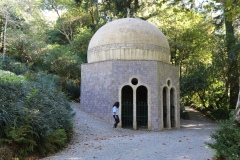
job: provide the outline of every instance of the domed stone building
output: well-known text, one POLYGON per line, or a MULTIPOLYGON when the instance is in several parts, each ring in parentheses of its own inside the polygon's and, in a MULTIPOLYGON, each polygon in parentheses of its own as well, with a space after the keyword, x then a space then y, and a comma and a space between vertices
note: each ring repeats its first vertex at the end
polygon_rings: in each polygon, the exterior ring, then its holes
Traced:
POLYGON ((159 131, 163 129, 180 128, 179 78, 179 68, 170 64, 170 50, 168 42, 163 33, 156 27, 148 22, 135 18, 122 18, 108 23, 99 29, 92 38, 89 44, 88 51, 88 63, 81 66, 81 109, 107 121, 113 123, 112 110, 112 106, 116 100, 120 102, 119 112, 120 122, 120 127, 135 129, 145 129, 159 131))

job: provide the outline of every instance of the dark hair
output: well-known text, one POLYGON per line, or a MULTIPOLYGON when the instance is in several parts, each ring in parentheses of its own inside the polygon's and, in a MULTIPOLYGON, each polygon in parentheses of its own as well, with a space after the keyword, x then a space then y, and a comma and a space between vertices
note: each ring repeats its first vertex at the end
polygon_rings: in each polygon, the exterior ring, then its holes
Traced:
POLYGON ((118 109, 119 107, 119 102, 115 102, 113 106, 114 107, 115 105, 118 109))

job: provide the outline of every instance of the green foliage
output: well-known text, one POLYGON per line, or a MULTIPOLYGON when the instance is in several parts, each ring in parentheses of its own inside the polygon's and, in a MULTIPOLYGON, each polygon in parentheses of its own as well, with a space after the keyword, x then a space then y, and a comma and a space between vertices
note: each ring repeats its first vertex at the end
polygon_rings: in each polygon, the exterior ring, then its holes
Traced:
MULTIPOLYGON (((0 2, 0 7, 1 9, 0 14, 8 15, 8 19, 4 18, 8 23, 3 22, 8 25, 6 25, 6 32, 3 33, 2 36, 5 37, 1 42, 2 46, 1 47, 5 46, 6 52, 3 52, 4 56, 3 55, 3 59, 5 55, 18 58, 21 61, 27 63, 34 63, 35 59, 37 59, 43 48, 45 43, 44 40, 44 36, 42 31, 44 31, 44 27, 47 26, 41 17, 42 11, 38 8, 40 4, 39 1, 33 0, 35 1, 29 1, 23 0, 21 1, 5 0, 0 2), (34 5, 36 7, 30 7, 34 5)), ((3 48, 0 49, 3 51, 3 48)))
POLYGON ((207 114, 211 116, 213 119, 218 120, 228 119, 231 111, 228 107, 223 107, 215 109, 214 109, 207 112, 207 114))
POLYGON ((14 152, 21 157, 25 157, 34 152, 38 152, 44 155, 54 152, 63 147, 70 138, 72 133, 72 119, 74 115, 66 97, 60 90, 59 85, 59 79, 55 76, 43 73, 33 74, 28 74, 27 78, 21 76, 17 76, 12 73, 0 70, 0 92, 0 140, 0 144, 7 144, 13 147, 14 152), (49 148, 53 148, 50 151, 49 148))
POLYGON ((192 66, 188 71, 188 74, 185 74, 181 79, 181 101, 186 105, 191 105, 192 103, 196 104, 196 109, 197 109, 208 115, 214 119, 218 120, 220 119, 224 119, 228 118, 229 114, 228 99, 227 95, 225 94, 225 90, 223 82, 219 80, 218 74, 214 74, 212 73, 216 72, 214 67, 215 66, 211 65, 208 66, 202 63, 198 63, 193 65, 192 66))
POLYGON ((116 15, 118 15, 120 17, 126 17, 127 13, 127 11, 126 13, 127 8, 131 9, 131 12, 137 12, 137 11, 140 7, 139 2, 135 0, 130 0, 132 1, 126 0, 116 0, 118 1, 113 1, 115 8, 116 15))
POLYGON ((78 81, 77 80, 77 84, 76 82, 72 80, 68 80, 67 82, 67 86, 66 88, 68 95, 69 99, 76 101, 79 101, 80 94, 79 90, 80 92, 80 85, 78 81))
POLYGON ((58 75, 60 79, 59 80, 61 88, 66 94, 71 95, 70 97, 74 99, 79 96, 80 89, 79 91, 78 89, 78 93, 75 93, 76 89, 79 88, 80 80, 80 65, 83 63, 80 57, 72 52, 70 48, 70 47, 65 46, 56 44, 54 45, 49 45, 48 52, 42 59, 43 59, 42 70, 45 70, 50 73, 58 75), (69 85, 69 82, 71 82, 71 85, 69 85), (71 88, 73 89, 75 90, 71 90, 71 88))
POLYGON ((47 39, 47 43, 49 44, 53 44, 66 45, 68 42, 65 36, 58 31, 59 30, 53 29, 51 30, 47 30, 46 33, 47 37, 48 35, 47 39))
POLYGON ((206 15, 191 10, 187 10, 182 7, 176 6, 163 5, 157 7, 156 16, 152 17, 151 21, 158 24, 168 39, 171 51, 171 60, 172 64, 179 65, 180 71, 180 83, 181 91, 180 93, 182 104, 189 105, 193 103, 200 107, 202 111, 216 119, 226 117, 228 117, 228 113, 224 115, 224 112, 229 113, 229 82, 227 79, 229 70, 228 69, 228 61, 224 46, 224 36, 220 37, 217 37, 214 32, 215 26, 208 22, 208 19, 204 18, 206 15), (163 23, 158 23, 160 21, 163 23))
POLYGON ((90 29, 82 28, 84 29, 80 29, 79 34, 76 34, 74 37, 74 39, 72 43, 72 49, 70 49, 80 57, 80 63, 86 63, 87 61, 87 53, 88 45, 93 35, 93 34, 90 29))
POLYGON ((186 94, 192 93, 193 95, 196 92, 201 92, 206 90, 209 86, 208 79, 208 75, 206 67, 205 68, 204 64, 199 63, 193 70, 190 70, 188 75, 182 77, 181 82, 182 86, 181 91, 183 97, 186 94))
POLYGON ((39 149, 38 149, 41 154, 42 155, 46 155, 50 153, 53 153, 57 151, 61 148, 65 146, 66 142, 68 141, 68 137, 65 130, 63 129, 58 129, 56 130, 48 131, 44 137, 44 138, 41 139, 41 143, 39 145, 39 149))
POLYGON ((240 159, 240 140, 239 142, 240 136, 240 128, 239 126, 234 120, 235 111, 233 111, 230 119, 223 121, 220 122, 220 128, 215 131, 211 136, 212 139, 214 139, 214 142, 210 143, 207 143, 209 146, 215 150, 216 150, 216 157, 223 157, 227 159, 228 160, 236 160, 240 159))
POLYGON ((21 147, 19 151, 20 157, 26 157, 28 152, 32 152, 37 145, 36 141, 35 140, 38 135, 38 134, 34 132, 32 126, 29 125, 19 126, 18 127, 17 120, 18 117, 14 119, 14 126, 5 126, 4 131, 6 133, 6 138, 4 138, 0 139, 0 143, 3 143, 11 145, 19 145, 19 147, 21 147))
POLYGON ((6 56, 5 61, 0 61, 0 70, 3 70, 12 72, 18 75, 26 73, 28 71, 28 67, 23 63, 21 63, 17 61, 15 61, 15 60, 8 57, 7 58, 6 56))
POLYGON ((127 17, 127 8, 131 9, 131 15, 134 16, 132 15, 136 14, 140 7, 140 2, 137 0, 116 0, 112 1, 106 1, 101 4, 103 5, 102 9, 106 11, 110 11, 111 14, 115 17, 123 18, 127 17))

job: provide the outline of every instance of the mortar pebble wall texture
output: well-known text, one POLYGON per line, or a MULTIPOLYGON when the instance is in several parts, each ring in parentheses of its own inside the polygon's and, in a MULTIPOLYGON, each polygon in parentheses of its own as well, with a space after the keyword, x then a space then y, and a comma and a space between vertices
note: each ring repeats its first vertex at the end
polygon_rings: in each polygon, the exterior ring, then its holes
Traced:
MULTIPOLYGON (((126 85, 137 88, 139 86, 144 85, 148 90, 148 105, 150 105, 151 109, 149 116, 151 117, 151 130, 157 131, 162 129, 162 119, 161 114, 162 110, 161 106, 162 90, 163 87, 168 85, 166 81, 170 80, 172 85, 168 87, 174 86, 177 91, 179 90, 178 71, 178 67, 163 62, 151 61, 132 61, 115 60, 109 61, 86 64, 82 65, 81 72, 81 109, 85 111, 101 118, 111 123, 113 121, 112 116, 112 106, 115 101, 121 101, 121 89, 126 85), (132 78, 138 78, 138 84, 134 86, 131 82, 132 78)), ((178 122, 180 121, 179 116, 175 117, 178 122)), ((177 97, 179 101, 179 96, 177 92, 177 97)), ((176 127, 179 128, 179 122, 176 127)), ((179 109, 176 110, 179 112, 179 109)))

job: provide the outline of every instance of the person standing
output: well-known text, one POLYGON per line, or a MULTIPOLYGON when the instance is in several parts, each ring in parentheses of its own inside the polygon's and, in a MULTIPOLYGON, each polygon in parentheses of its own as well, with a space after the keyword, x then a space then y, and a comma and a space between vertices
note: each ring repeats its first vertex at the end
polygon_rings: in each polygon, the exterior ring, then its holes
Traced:
POLYGON ((119 106, 119 102, 115 102, 113 106, 113 117, 115 120, 115 122, 113 128, 117 128, 118 123, 120 122, 119 118, 118 114, 119 116, 119 109, 118 111, 119 106))

